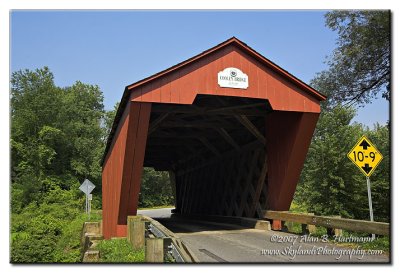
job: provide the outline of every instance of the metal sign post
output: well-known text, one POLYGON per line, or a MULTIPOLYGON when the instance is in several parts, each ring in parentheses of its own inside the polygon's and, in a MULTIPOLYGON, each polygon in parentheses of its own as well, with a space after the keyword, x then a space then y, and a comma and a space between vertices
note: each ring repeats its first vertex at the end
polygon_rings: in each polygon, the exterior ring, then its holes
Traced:
MULTIPOLYGON (((370 217, 370 221, 374 222, 372 203, 371 189, 370 182, 370 177, 383 158, 382 154, 379 151, 366 136, 362 136, 358 141, 355 146, 351 149, 347 156, 360 170, 367 178, 367 186, 368 198, 370 217)), ((375 234, 372 234, 372 238, 375 239, 375 234)))
POLYGON ((90 220, 90 207, 91 193, 95 187, 95 186, 92 182, 87 179, 85 179, 85 180, 81 185, 79 188, 81 191, 85 193, 86 200, 85 205, 85 213, 89 214, 88 215, 88 220, 90 220))
POLYGON ((85 195, 85 212, 87 215, 88 211, 88 199, 86 193, 85 195))
MULTIPOLYGON (((373 222, 374 220, 373 214, 372 201, 371 190, 370 183, 370 179, 368 175, 367 177, 367 185, 368 197, 369 207, 370 217, 370 221, 373 222)), ((372 234, 372 239, 375 239, 375 234, 372 234)))
POLYGON ((90 194, 87 196, 88 202, 88 210, 89 212, 88 211, 89 221, 90 219, 91 205, 92 198, 92 194, 90 194))
POLYGON ((89 183, 87 183, 86 199, 87 207, 88 220, 90 220, 90 216, 89 203, 89 197, 88 199, 89 191, 89 183))

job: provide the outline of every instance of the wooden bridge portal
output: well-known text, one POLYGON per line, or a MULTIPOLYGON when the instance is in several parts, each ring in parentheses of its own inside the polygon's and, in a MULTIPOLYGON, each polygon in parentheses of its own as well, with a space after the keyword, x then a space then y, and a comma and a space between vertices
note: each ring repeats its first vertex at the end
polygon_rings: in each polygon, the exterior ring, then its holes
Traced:
POLYGON ((324 96, 258 53, 236 38, 232 38, 194 57, 161 72, 126 87, 108 141, 103 160, 102 191, 103 197, 103 231, 105 238, 125 236, 127 215, 136 215, 143 166, 153 167, 157 170, 169 171, 175 196, 176 210, 182 213, 255 217, 262 217, 262 210, 288 210, 291 202, 320 112, 320 102, 326 100, 324 96))

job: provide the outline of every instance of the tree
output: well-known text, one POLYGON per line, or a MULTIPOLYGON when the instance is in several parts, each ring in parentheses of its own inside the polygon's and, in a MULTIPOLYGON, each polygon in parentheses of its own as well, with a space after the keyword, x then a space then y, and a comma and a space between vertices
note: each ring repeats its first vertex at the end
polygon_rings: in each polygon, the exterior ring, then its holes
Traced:
POLYGON ((172 205, 174 201, 173 195, 169 178, 168 172, 162 171, 156 171, 152 168, 144 168, 142 178, 140 195, 139 200, 139 207, 148 207, 168 205, 172 205))
POLYGON ((96 190, 101 193, 101 172, 100 159, 104 149, 102 120, 104 115, 103 96, 99 87, 78 82, 69 87, 61 88, 54 85, 53 76, 48 67, 34 70, 22 70, 13 73, 11 81, 11 202, 11 262, 80 262, 80 233, 83 221, 83 194, 78 190, 79 184, 87 177, 97 185, 96 190))
POLYGON ((339 215, 349 218, 369 220, 369 212, 366 183, 366 179, 347 157, 348 152, 362 135, 367 135, 378 148, 384 157, 382 162, 371 177, 372 196, 375 218, 379 221, 388 221, 390 217, 390 170, 389 166, 390 156, 389 130, 388 125, 384 126, 376 125, 373 130, 356 123, 350 124, 355 114, 354 108, 335 106, 321 114, 304 166, 295 196, 295 203, 303 207, 305 211, 313 212, 319 215, 339 215))
POLYGON ((383 157, 382 161, 380 163, 371 176, 371 189, 372 199, 374 214, 374 220, 379 221, 388 222, 390 219, 390 163, 391 160, 390 155, 391 146, 390 145, 390 129, 388 124, 383 126, 378 124, 376 124, 372 130, 367 130, 365 133, 378 149, 381 153, 383 157))
POLYGON ((24 70, 12 73, 11 87, 11 130, 12 168, 14 176, 18 173, 26 173, 38 177, 43 170, 43 166, 50 162, 54 154, 54 150, 50 147, 44 147, 43 141, 46 141, 46 131, 50 132, 52 128, 56 127, 58 110, 61 100, 61 91, 55 87, 52 74, 46 67, 35 71, 24 70))
POLYGON ((333 11, 326 14, 326 25, 333 30, 338 32, 337 48, 335 49, 328 62, 329 69, 318 74, 317 79, 324 83, 325 90, 320 90, 330 95, 330 100, 336 102, 342 102, 350 104, 363 104, 368 103, 380 93, 388 100, 390 100, 390 44, 391 28, 390 11, 333 11))
POLYGON ((329 111, 321 114, 317 128, 313 138, 303 170, 301 178, 296 195, 296 201, 307 206, 307 211, 322 215, 341 215, 347 217, 359 216, 358 213, 351 203, 355 200, 364 198, 357 189, 361 186, 362 181, 353 175, 356 173, 351 162, 347 159, 346 154, 360 135, 360 125, 354 126, 349 126, 351 119, 355 116, 355 111, 351 109, 338 106, 329 111))
POLYGON ((46 193, 46 186, 44 182, 48 179, 58 178, 61 182, 60 187, 68 190, 71 186, 71 176, 80 182, 85 178, 89 178, 98 186, 96 190, 101 192, 101 170, 100 161, 103 149, 101 121, 104 113, 103 104, 103 96, 98 86, 88 85, 77 81, 72 87, 60 88, 54 85, 53 74, 45 67, 34 71, 24 70, 13 72, 11 82, 11 157, 12 191, 13 196, 19 200, 12 200, 14 213, 33 201, 40 201, 46 193))
POLYGON ((105 112, 105 114, 103 120, 103 140, 105 146, 107 143, 108 137, 111 131, 114 120, 119 106, 119 102, 118 102, 114 105, 114 109, 105 112))
POLYGON ((101 121, 104 115, 103 94, 97 85, 88 85, 78 81, 72 86, 64 89, 63 102, 61 106, 64 121, 63 128, 67 138, 69 139, 68 145, 70 153, 69 159, 70 163, 69 168, 81 182, 86 178, 93 180, 100 187, 101 173, 101 169, 100 162, 103 150, 101 121))

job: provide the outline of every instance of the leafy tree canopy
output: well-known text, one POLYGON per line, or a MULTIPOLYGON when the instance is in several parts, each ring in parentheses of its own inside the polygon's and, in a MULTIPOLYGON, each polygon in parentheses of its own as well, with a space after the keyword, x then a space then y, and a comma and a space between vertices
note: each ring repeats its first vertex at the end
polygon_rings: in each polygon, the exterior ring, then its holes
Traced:
POLYGON ((101 124, 104 117, 103 96, 98 86, 84 84, 78 81, 74 85, 64 88, 57 87, 54 83, 53 74, 45 67, 34 71, 24 70, 13 72, 11 82, 11 153, 12 157, 11 164, 13 192, 19 195, 18 204, 12 208, 18 210, 33 201, 41 201, 47 192, 47 181, 61 181, 59 185, 62 189, 68 189, 72 186, 69 182, 71 177, 79 181, 89 178, 98 186, 96 190, 101 190, 101 173, 100 158, 104 149, 102 139, 104 130, 101 124))
POLYGON ((385 99, 390 100, 390 38, 391 34, 390 11, 354 11, 334 11, 326 13, 326 25, 333 30, 338 32, 337 48, 333 52, 328 61, 329 69, 322 72, 317 75, 318 82, 323 83, 324 89, 319 89, 328 95, 330 100, 334 102, 341 102, 351 104, 363 104, 368 103, 380 93, 385 99))

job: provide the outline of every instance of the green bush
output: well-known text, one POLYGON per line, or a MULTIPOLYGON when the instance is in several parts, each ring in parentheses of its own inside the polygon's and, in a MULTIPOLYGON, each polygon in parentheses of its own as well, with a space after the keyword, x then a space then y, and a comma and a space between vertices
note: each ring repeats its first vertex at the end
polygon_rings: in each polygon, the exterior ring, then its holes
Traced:
POLYGON ((16 263, 41 263, 64 262, 80 262, 80 236, 83 224, 87 217, 83 213, 83 200, 82 195, 78 195, 76 190, 62 190, 59 186, 54 186, 42 200, 40 204, 33 202, 27 206, 18 214, 13 213, 11 216, 11 262, 16 263))
POLYGON ((117 238, 119 239, 104 240, 99 243, 96 247, 100 253, 100 262, 109 263, 126 263, 145 262, 145 253, 144 249, 134 250, 128 242, 126 238, 117 238))

